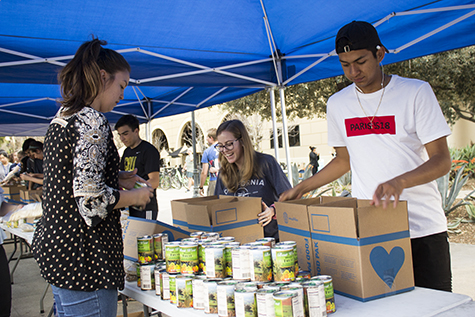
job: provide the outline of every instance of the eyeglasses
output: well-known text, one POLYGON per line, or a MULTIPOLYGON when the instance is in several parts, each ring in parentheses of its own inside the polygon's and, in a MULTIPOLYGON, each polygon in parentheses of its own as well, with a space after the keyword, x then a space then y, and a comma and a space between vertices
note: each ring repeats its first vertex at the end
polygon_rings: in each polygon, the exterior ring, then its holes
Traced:
POLYGON ((229 151, 234 149, 234 142, 238 141, 240 138, 236 139, 235 140, 226 142, 224 145, 217 144, 216 143, 215 148, 220 152, 224 151, 224 149, 229 150, 229 151))

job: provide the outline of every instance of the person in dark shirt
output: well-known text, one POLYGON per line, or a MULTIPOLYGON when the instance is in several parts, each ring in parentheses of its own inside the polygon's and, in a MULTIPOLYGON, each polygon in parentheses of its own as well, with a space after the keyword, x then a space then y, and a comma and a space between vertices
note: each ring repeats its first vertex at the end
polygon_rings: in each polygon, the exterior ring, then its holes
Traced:
POLYGON ((274 237, 278 242, 278 229, 277 222, 275 218, 275 207, 273 203, 278 200, 280 194, 292 187, 282 169, 274 157, 270 155, 256 152, 253 147, 250 137, 245 127, 241 121, 237 120, 232 120, 222 123, 217 130, 217 142, 216 147, 219 152, 219 160, 221 163, 220 171, 216 185, 215 195, 227 195, 249 197, 262 197, 262 212, 257 215, 259 223, 264 227, 264 237, 274 237))
POLYGON ((156 193, 156 189, 159 185, 160 155, 157 149, 150 143, 141 139, 139 133, 139 121, 134 115, 125 115, 119 119, 115 126, 122 142, 127 147, 122 156, 120 163, 120 170, 127 171, 132 171, 137 168, 137 174, 149 182, 154 190, 154 196, 142 211, 132 206, 129 207, 129 216, 138 217, 156 220, 158 213, 158 205, 156 193))
POLYGON ((319 164, 318 165, 319 156, 316 150, 316 147, 309 146, 311 151, 309 155, 310 160, 309 164, 311 165, 312 171, 312 175, 316 174, 318 170, 319 164))
POLYGON ((21 179, 29 182, 28 189, 37 189, 41 187, 43 183, 43 155, 44 157, 43 150, 43 143, 38 141, 33 140, 30 145, 28 150, 33 160, 29 168, 30 172, 25 173, 20 175, 21 179))

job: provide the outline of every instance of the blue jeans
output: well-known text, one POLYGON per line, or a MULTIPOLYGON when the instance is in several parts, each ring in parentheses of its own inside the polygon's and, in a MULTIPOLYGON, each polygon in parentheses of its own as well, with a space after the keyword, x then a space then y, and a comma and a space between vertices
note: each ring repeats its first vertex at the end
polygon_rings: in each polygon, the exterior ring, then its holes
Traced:
POLYGON ((69 316, 82 317, 92 316, 97 317, 116 317, 117 311, 118 294, 117 289, 110 290, 104 289, 90 292, 64 289, 51 285, 56 305, 57 313, 59 317, 65 317, 69 316))

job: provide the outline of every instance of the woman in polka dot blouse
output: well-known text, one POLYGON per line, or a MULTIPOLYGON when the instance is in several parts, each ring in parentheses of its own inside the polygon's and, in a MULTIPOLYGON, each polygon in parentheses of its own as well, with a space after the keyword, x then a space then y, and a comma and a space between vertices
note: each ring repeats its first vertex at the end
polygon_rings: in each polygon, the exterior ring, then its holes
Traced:
POLYGON ((130 205, 145 206, 153 195, 150 188, 131 189, 137 180, 144 181, 132 172, 119 174, 119 157, 108 122, 103 113, 111 111, 123 97, 123 92, 128 84, 130 67, 125 59, 115 51, 103 48, 105 42, 94 39, 81 45, 73 58, 63 69, 59 75, 63 98, 61 109, 51 123, 45 137, 44 150, 43 215, 36 227, 33 243, 33 251, 43 277, 51 284, 59 316, 117 316, 117 289, 122 289, 124 285, 123 248, 119 209, 130 205), (122 191, 118 188, 128 188, 132 190, 122 191))

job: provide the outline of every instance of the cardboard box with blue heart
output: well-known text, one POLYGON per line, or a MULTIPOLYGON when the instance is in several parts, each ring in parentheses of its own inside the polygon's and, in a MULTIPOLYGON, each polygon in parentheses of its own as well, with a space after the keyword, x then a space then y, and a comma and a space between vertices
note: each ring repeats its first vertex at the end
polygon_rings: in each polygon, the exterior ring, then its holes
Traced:
POLYGON ((397 207, 393 208, 392 204, 385 210, 381 207, 370 206, 370 200, 360 200, 352 198, 326 202, 321 200, 315 204, 308 204, 306 215, 301 212, 296 213, 294 208, 288 206, 276 205, 277 209, 280 237, 282 241, 302 234, 305 239, 311 239, 311 249, 306 251, 311 259, 311 267, 312 275, 323 274, 332 276, 335 292, 362 301, 367 301, 407 291, 414 289, 414 284, 411 247, 408 223, 407 202, 399 202, 397 207), (289 223, 289 219, 305 219, 308 226, 308 233, 301 226, 297 231, 295 224, 289 223), (293 231, 287 228, 294 227, 293 231), (292 231, 291 236, 288 231, 292 231))

